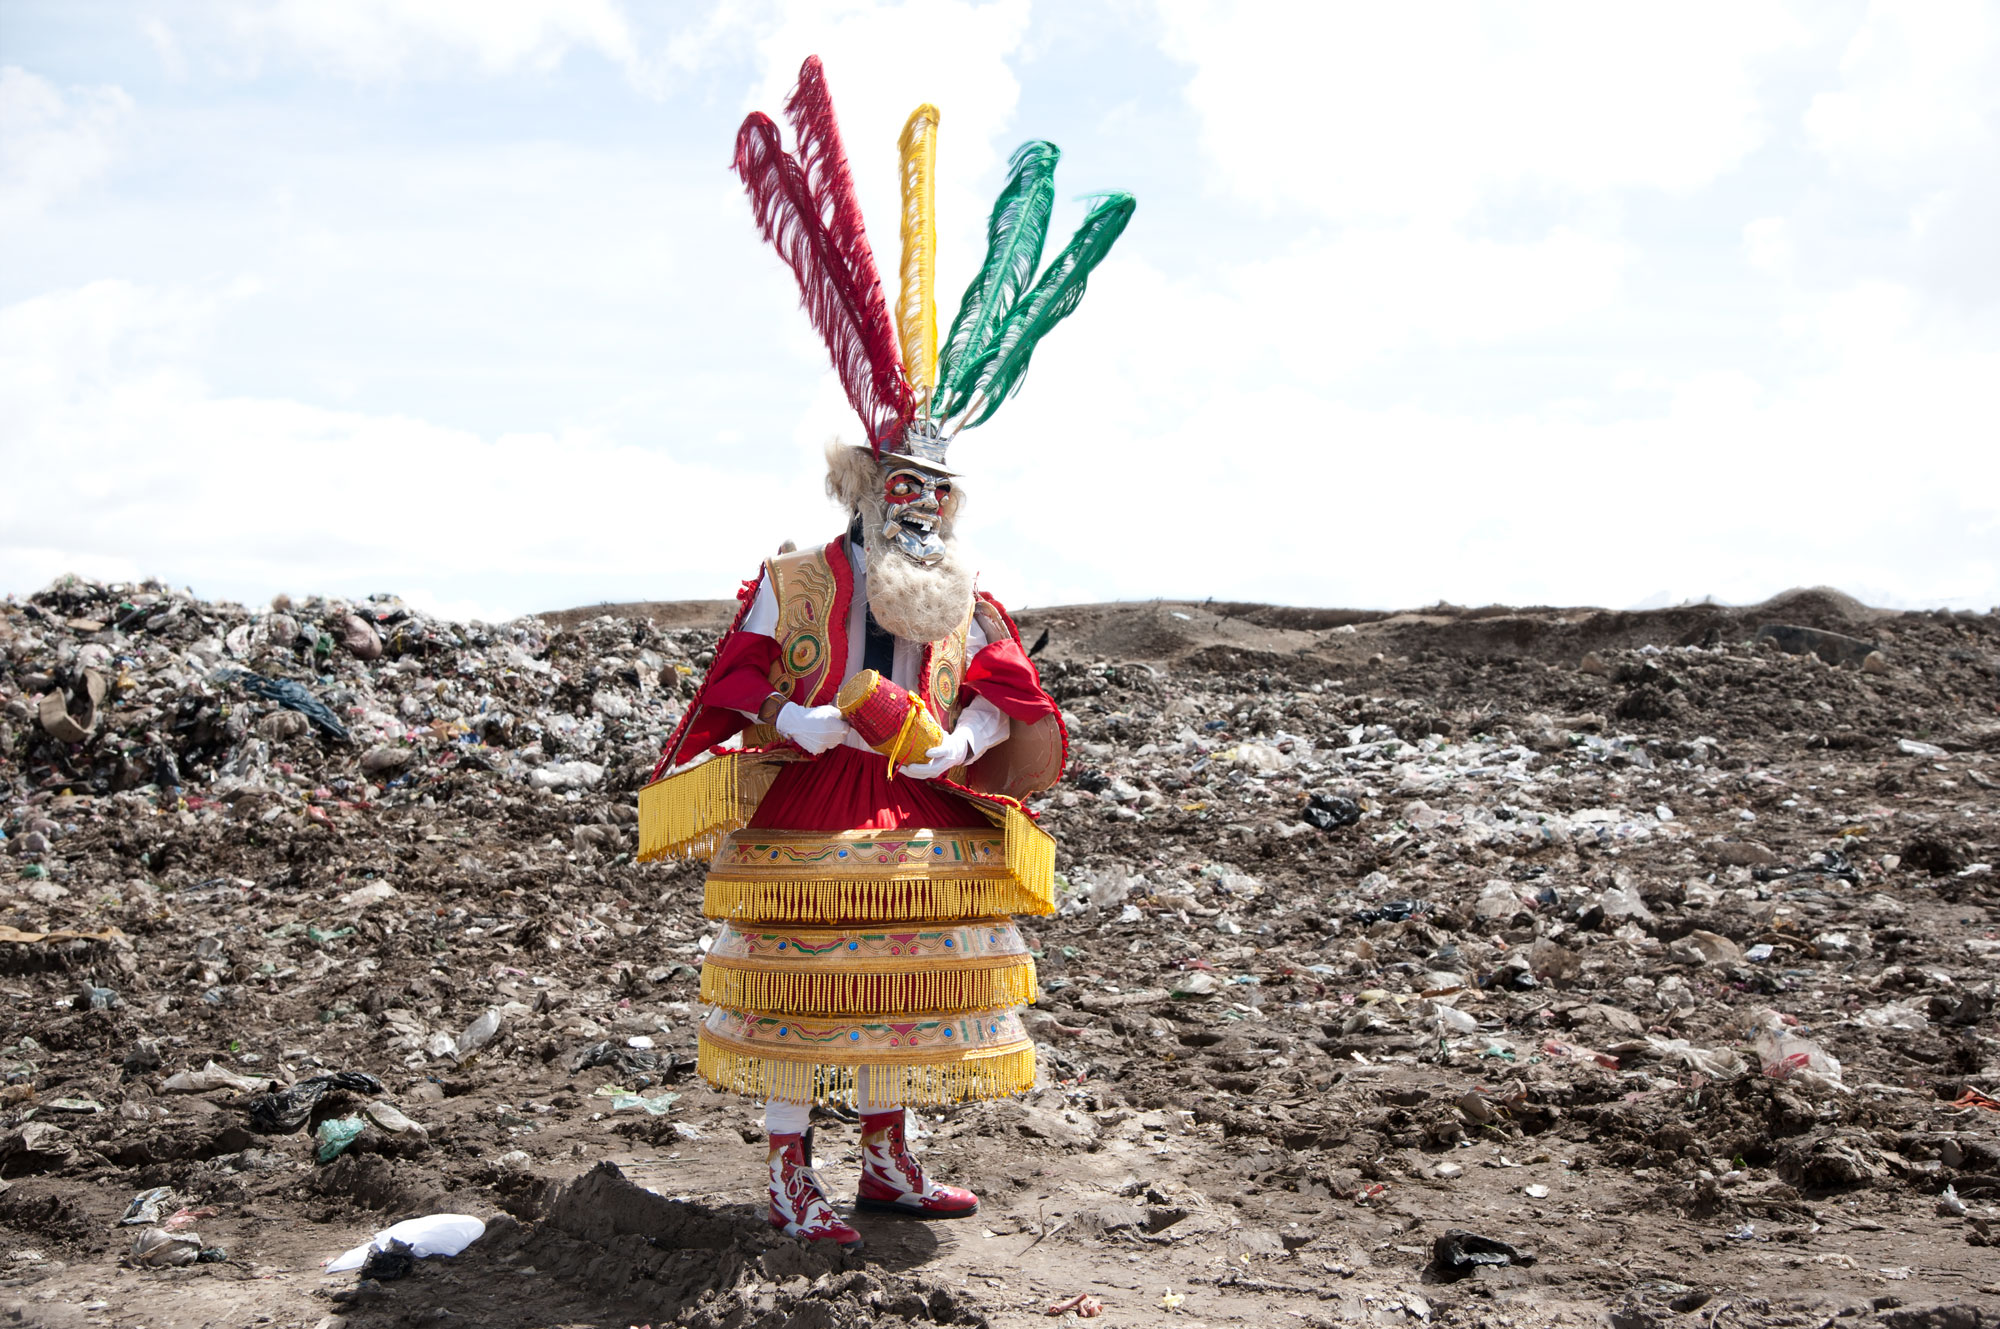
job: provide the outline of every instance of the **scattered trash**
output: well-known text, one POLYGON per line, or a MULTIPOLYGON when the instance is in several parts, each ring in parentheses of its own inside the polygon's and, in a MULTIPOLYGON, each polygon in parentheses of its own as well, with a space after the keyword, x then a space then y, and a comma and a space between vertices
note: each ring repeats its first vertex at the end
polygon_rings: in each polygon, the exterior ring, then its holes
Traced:
POLYGON ((595 1093, 609 1097, 611 1110, 616 1111, 639 1108, 652 1115, 664 1115, 682 1095, 674 1092, 664 1092, 649 1096, 631 1092, 617 1086, 604 1086, 595 1093))
POLYGON ((1575 1044, 1549 1038, 1541 1044, 1541 1051, 1549 1057, 1570 1058, 1590 1061, 1603 1068, 1614 1071, 1620 1069, 1620 1061, 1618 1057, 1575 1044))
POLYGON ((128 1252, 134 1262, 149 1267, 173 1267, 194 1263, 202 1252, 202 1240, 198 1234, 187 1231, 170 1231, 162 1227, 149 1227, 136 1234, 128 1252))
POLYGON ((413 1261, 438 1256, 455 1257, 485 1233, 485 1222, 479 1218, 462 1214, 440 1213, 404 1220, 376 1233, 370 1241, 355 1247, 327 1263, 325 1273, 336 1273, 363 1268, 372 1253, 387 1252, 393 1244, 401 1245, 413 1261))
POLYGON ((76 1141, 67 1132, 52 1124, 39 1121, 30 1121, 16 1129, 0 1135, 0 1168, 13 1173, 48 1171, 66 1165, 76 1154, 76 1141))
POLYGON ((503 1024, 499 1010, 489 1009, 476 1018, 457 1038, 455 1046, 455 1057, 462 1060, 490 1044, 503 1024))
POLYGON ((1537 1259, 1532 1252, 1520 1250, 1510 1244, 1454 1227, 1436 1238, 1433 1244, 1430 1271, 1440 1282, 1456 1281, 1471 1275, 1479 1266, 1532 1265, 1537 1259))
POLYGON ((315 1133, 317 1145, 315 1156, 320 1164, 330 1163, 354 1143, 366 1128, 366 1122, 360 1115, 339 1118, 331 1118, 320 1123, 315 1133))
POLYGON ((244 1076, 218 1066, 211 1059, 199 1071, 181 1071, 167 1078, 161 1086, 163 1092, 198 1094, 220 1089, 229 1089, 245 1093, 261 1093, 267 1090, 271 1083, 268 1079, 244 1076))
POLYGON ((333 711, 309 692, 302 684, 290 679, 271 679, 246 671, 227 671, 222 676, 252 695, 275 702, 287 709, 304 715, 309 722, 328 737, 343 743, 350 741, 348 731, 333 711))
POLYGON ((1760 1061, 1763 1074, 1776 1080, 1804 1075, 1814 1077, 1837 1087, 1841 1085, 1841 1064, 1817 1043, 1798 1032, 1794 1023, 1778 1012, 1766 1009, 1755 1016, 1751 1045, 1760 1061))
POLYGON ((1226 990, 1226 983, 1214 974, 1206 971, 1198 970, 1178 975, 1169 990, 1170 997, 1177 1000, 1198 1000, 1215 996, 1226 990))
POLYGON ((135 1196, 119 1221, 121 1225, 156 1225, 161 1222, 167 1207, 172 1201, 172 1192, 169 1187, 161 1186, 142 1192, 135 1196))
MULTIPOLYGON (((1211 1239, 1225 1203, 1188 1186, 1268 1138, 1272 1186, 1301 1186, 1305 1206, 1425 1207, 1424 1191, 1512 1192, 1523 1212, 1625 1213, 1633 1249, 1657 1247, 1663 1223, 1696 1222, 1740 1265, 1767 1250, 1794 1259, 1795 1191, 1822 1213, 1932 1213, 1949 1242, 1979 1240, 1993 1175, 1995 965, 1992 735, 1996 620, 1975 614, 1857 616, 1895 660, 1891 675, 1843 673, 1744 639, 1771 614, 1695 605, 1671 616, 1429 613, 1335 637, 1312 618, 1208 608, 1177 624, 1174 655, 1145 670, 1113 662, 1145 640, 1079 620, 1036 663, 1069 715, 1073 778, 1028 802, 1062 844, 1064 914, 1022 927, 1049 1000, 1025 1013, 1047 1073, 1030 1136, 965 1139, 982 1170, 1024 1148, 1054 1170, 1070 1152, 1129 1158, 1140 1187, 1118 1199, 1164 1282, 1187 1276, 1156 1256, 1211 1239), (1415 1170, 1347 1176, 1362 1136, 1415 1170), (1797 1018, 1763 1032, 1738 1017, 1770 1006, 1797 1018), (1568 669, 1588 646, 1602 672, 1568 669), (1616 1113, 1618 1142, 1589 1125, 1616 1113)), ((633 865, 632 795, 691 698, 715 639, 708 608, 574 613, 505 625, 446 624, 388 598, 243 609, 156 587, 71 584, 0 608, 0 874, 11 886, 0 942, 20 1017, 0 1054, 6 1201, 87 1185, 103 1225, 213 1142, 197 1171, 288 1223, 313 1213, 317 1188, 285 1181, 324 1118, 365 1125, 325 1183, 369 1182, 391 1170, 406 1194, 453 1193, 463 1170, 536 1192, 579 1168, 572 1144, 623 1131, 658 1151, 734 1147, 737 1124, 693 1095, 702 943, 720 940, 683 868, 633 865), (38 716, 51 691, 77 721, 82 668, 106 681, 87 740, 58 743, 38 716), (294 682, 347 732, 342 744, 296 710, 231 681, 236 670, 294 682), (298 1085, 365 1065, 391 1089, 305 1090, 298 1085), (444 1148, 416 1149, 428 1123, 456 1120, 444 1148), (492 1007, 498 1025, 482 1048, 460 1040, 492 1007)), ((1245 1234, 1255 1276, 1278 1278, 1279 1247, 1336 1254, 1310 1221, 1245 1234)), ((1862 1283, 1912 1258, 1893 1239, 1835 1223, 1862 1283)), ((213 1232, 183 1197, 137 1210, 114 1256, 143 1228, 213 1232)), ((1400 1287, 1372 1306, 1384 1320, 1421 1316, 1400 1287)), ((958 1309, 1023 1304, 971 1283, 958 1309)), ((1818 607, 1777 618, 1841 627, 1840 613, 1818 607)), ((1924 1268, 1895 1290, 1932 1298, 1924 1268)))
POLYGON ((122 1004, 119 994, 114 989, 85 985, 72 1002, 73 1007, 78 1010, 109 1010, 122 1004))
POLYGON ((345 1071, 305 1078, 284 1090, 269 1093, 251 1101, 248 1106, 252 1129, 264 1134, 289 1134, 305 1128, 314 1109, 329 1090, 338 1089, 365 1095, 381 1095, 385 1087, 377 1077, 363 1072, 345 1071))
POLYGON ((1302 819, 1319 830, 1328 832, 1355 824, 1362 818, 1362 808, 1353 799, 1343 796, 1314 793, 1301 815, 1302 819))
POLYGON ((1080 1293, 1062 1301, 1052 1304, 1045 1310, 1044 1315, 1053 1317, 1073 1313, 1080 1318, 1093 1318, 1102 1315, 1105 1305, 1098 1297, 1084 1293, 1080 1293))
POLYGON ((360 1278, 385 1282, 403 1278, 415 1268, 416 1258, 410 1245, 401 1239, 391 1238, 385 1242, 370 1247, 360 1269, 360 1278))

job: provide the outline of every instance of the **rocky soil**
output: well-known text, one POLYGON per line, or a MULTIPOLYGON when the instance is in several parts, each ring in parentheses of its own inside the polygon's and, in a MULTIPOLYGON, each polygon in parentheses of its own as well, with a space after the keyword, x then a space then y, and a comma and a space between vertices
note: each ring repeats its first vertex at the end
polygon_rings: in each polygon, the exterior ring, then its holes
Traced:
MULTIPOLYGON (((861 1257, 807 1251, 764 1227, 757 1112, 693 1079, 700 868, 632 862, 635 793, 713 644, 722 604, 606 606, 499 625, 435 623, 396 601, 210 604, 160 586, 62 582, 0 610, 0 1323, 139 1326, 793 1326, 1051 1323, 1047 1308, 1090 1293, 1107 1324, 1842 1325, 1943 1329, 2000 1323, 2000 820, 2000 616, 1873 612, 1832 591, 1797 592, 1746 610, 1433 609, 1396 615, 1191 602, 1064 607, 1020 616, 1073 727, 1073 771, 1040 809, 1062 844, 1062 913, 1025 924, 1041 956, 1044 1086, 1023 1100, 922 1115, 923 1158, 986 1196, 981 1215, 953 1225, 870 1223, 861 1257), (439 1211, 483 1217, 486 1233, 460 1256, 361 1277, 320 1266, 392 1222, 439 1211)), ((833 1112, 816 1127, 819 1164, 837 1191, 853 1185, 855 1132, 833 1112)))

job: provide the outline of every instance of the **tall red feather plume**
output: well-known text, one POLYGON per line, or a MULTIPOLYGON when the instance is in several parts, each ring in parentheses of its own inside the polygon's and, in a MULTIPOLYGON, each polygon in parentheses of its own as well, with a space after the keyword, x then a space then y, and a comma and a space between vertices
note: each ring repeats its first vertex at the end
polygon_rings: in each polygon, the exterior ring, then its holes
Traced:
POLYGON ((756 222, 796 275, 807 315, 825 340, 849 401, 863 422, 871 448, 879 454, 882 443, 893 440, 916 411, 913 393, 902 371, 892 323, 866 233, 818 57, 809 57, 785 109, 800 139, 797 157, 784 153, 776 125, 763 113, 752 113, 739 129, 734 166, 751 198, 756 222))

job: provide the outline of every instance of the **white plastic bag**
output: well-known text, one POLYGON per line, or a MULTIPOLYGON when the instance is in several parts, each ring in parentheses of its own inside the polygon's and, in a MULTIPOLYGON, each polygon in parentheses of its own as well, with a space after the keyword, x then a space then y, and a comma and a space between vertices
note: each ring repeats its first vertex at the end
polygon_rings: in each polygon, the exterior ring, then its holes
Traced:
POLYGON ((1760 1059, 1763 1075, 1784 1080, 1802 1072, 1821 1077, 1835 1086, 1841 1086, 1841 1063, 1814 1041, 1802 1035, 1777 1012, 1765 1010, 1757 1018, 1751 1045, 1760 1059))
POLYGON ((400 1241, 409 1246, 413 1256, 420 1259, 435 1255, 455 1256, 483 1235, 485 1224, 480 1218, 459 1214, 435 1214, 399 1222, 375 1234, 372 1240, 348 1251, 325 1265, 325 1273, 335 1273, 358 1269, 365 1262, 371 1249, 386 1249, 390 1241, 400 1241))

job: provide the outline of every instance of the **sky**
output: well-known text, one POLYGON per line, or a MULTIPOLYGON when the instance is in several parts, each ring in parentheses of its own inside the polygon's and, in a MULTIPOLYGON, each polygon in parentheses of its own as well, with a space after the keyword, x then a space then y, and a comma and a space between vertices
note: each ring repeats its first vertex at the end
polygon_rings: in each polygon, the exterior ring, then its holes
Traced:
POLYGON ((391 591, 438 613, 489 619, 600 601, 726 597, 782 540, 825 541, 843 527, 821 490, 824 441, 859 434, 785 268, 758 236, 730 162, 736 125, 753 108, 776 113, 806 54, 822 56, 882 269, 897 266, 896 134, 918 102, 939 105, 940 319, 954 313, 1013 147, 1031 137, 1063 147, 1051 255, 1101 190, 1130 190, 1139 210, 1076 313, 1045 340, 1017 397, 955 443, 966 542, 986 588, 1012 606, 1167 597, 1339 606, 1751 603, 1794 585, 1832 585, 1885 607, 2000 606, 2000 4, 1978 3, 1287 5, 1125 0, 622 4, 615 0, 3 1, 0 49, 0 594, 32 592, 60 574, 167 581, 217 599, 391 591))

